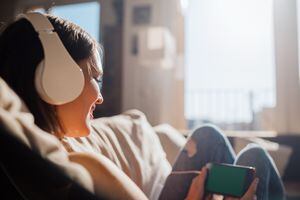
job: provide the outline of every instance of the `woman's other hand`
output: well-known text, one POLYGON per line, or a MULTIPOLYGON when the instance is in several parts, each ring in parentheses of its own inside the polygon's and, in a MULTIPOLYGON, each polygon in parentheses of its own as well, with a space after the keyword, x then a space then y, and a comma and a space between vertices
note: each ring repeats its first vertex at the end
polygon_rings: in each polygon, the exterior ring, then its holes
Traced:
POLYGON ((185 200, 199 200, 210 199, 210 197, 208 197, 204 198, 205 190, 205 181, 207 174, 207 168, 205 167, 203 167, 199 173, 199 175, 194 178, 189 189, 188 195, 187 196, 185 200))
POLYGON ((226 197, 225 200, 255 200, 257 199, 255 193, 256 195, 256 192, 259 180, 258 178, 255 178, 253 182, 251 184, 247 191, 241 199, 229 197, 226 197))

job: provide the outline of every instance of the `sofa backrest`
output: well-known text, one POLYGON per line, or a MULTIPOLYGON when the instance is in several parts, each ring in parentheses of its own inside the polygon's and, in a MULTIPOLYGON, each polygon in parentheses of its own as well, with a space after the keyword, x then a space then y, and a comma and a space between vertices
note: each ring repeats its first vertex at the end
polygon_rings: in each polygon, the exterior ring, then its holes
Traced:
POLYGON ((47 200, 58 199, 56 200, 65 199, 85 199, 98 200, 103 198, 95 196, 65 175, 60 169, 48 160, 44 159, 37 153, 33 151, 21 142, 6 130, 0 126, 0 172, 3 178, 4 179, 0 179, 1 183, 1 199, 26 199, 35 200, 43 199, 47 200))

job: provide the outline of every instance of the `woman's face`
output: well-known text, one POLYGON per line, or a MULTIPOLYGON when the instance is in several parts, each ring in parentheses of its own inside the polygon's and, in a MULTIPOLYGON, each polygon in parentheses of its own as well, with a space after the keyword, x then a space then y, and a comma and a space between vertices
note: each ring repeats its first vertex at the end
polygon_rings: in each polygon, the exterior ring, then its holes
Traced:
POLYGON ((64 130, 64 135, 71 137, 81 137, 89 135, 91 128, 90 123, 93 118, 93 112, 97 104, 102 104, 103 100, 98 83, 99 80, 101 80, 103 72, 101 62, 97 62, 97 57, 96 55, 91 63, 91 59, 87 59, 83 60, 78 63, 82 70, 84 74, 85 80, 85 84, 82 93, 75 100, 71 102, 66 104, 60 105, 56 107, 58 116, 64 130))

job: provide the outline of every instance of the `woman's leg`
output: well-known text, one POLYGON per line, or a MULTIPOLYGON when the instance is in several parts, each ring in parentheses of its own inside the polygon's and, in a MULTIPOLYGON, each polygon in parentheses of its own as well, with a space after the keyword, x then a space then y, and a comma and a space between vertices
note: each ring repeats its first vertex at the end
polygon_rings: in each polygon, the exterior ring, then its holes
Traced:
POLYGON ((173 167, 172 173, 169 176, 166 181, 163 189, 160 195, 160 200, 166 200, 170 199, 175 200, 180 200, 185 199, 192 180, 197 174, 195 173, 184 174, 180 173, 176 173, 176 171, 198 171, 209 162, 224 163, 228 163, 233 164, 235 158, 235 154, 231 145, 226 137, 219 129, 214 126, 210 125, 205 125, 195 130, 188 139, 186 145, 180 152, 173 167))
POLYGON ((233 164, 236 156, 232 147, 226 136, 222 132, 222 131, 215 126, 211 125, 206 125, 199 128, 195 129, 188 139, 186 145, 181 151, 175 162, 173 167, 173 171, 199 170, 209 162, 233 164))
POLYGON ((257 200, 280 200, 285 199, 284 194, 284 188, 278 172, 273 160, 267 152, 267 151, 262 148, 258 145, 254 144, 250 144, 239 153, 235 162, 236 165, 252 166, 256 168, 256 175, 259 179, 259 182, 257 190, 257 200))

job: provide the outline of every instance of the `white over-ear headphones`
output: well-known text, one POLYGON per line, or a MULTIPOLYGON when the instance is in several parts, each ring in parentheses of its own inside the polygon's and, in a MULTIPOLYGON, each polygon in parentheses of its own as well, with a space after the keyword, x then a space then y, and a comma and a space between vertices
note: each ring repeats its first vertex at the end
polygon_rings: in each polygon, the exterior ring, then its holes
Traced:
POLYGON ((46 16, 40 13, 29 13, 25 14, 21 14, 21 18, 26 18, 33 26, 38 35, 43 47, 44 54, 44 58, 38 66, 36 70, 35 79, 35 85, 38 93, 43 100, 50 104, 57 105, 65 104, 74 100, 80 95, 83 89, 84 85, 84 76, 82 70, 72 58, 64 46, 58 35, 54 30, 54 28, 51 23, 46 16))

